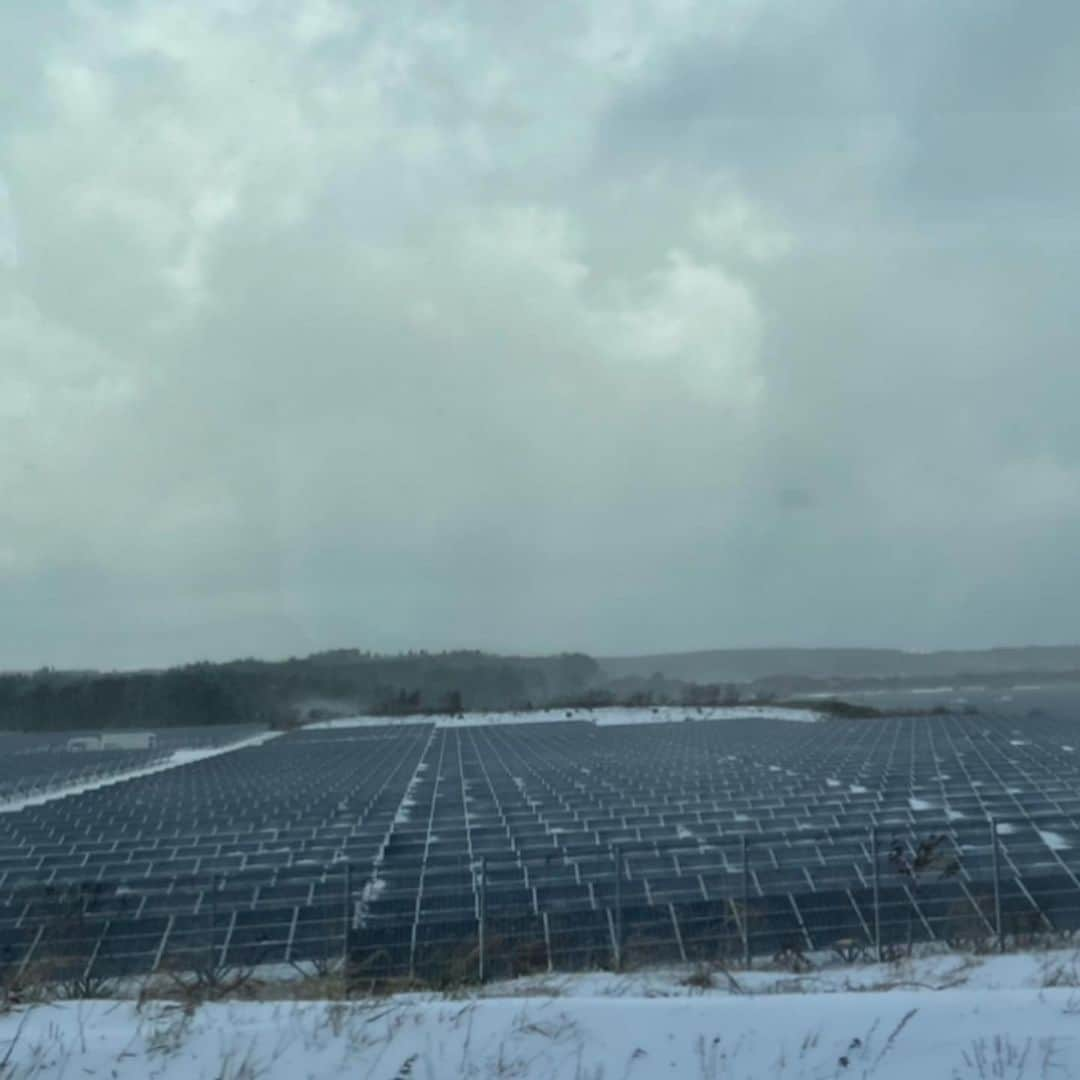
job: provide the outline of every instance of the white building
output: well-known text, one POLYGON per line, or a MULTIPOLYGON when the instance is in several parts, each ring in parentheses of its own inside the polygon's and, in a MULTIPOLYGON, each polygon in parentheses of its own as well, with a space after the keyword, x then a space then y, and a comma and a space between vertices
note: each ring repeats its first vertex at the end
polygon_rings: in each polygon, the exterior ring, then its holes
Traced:
POLYGON ((154 732, 125 732, 102 733, 97 735, 86 735, 69 738, 66 745, 68 751, 79 752, 113 750, 143 750, 156 748, 158 737, 154 732))

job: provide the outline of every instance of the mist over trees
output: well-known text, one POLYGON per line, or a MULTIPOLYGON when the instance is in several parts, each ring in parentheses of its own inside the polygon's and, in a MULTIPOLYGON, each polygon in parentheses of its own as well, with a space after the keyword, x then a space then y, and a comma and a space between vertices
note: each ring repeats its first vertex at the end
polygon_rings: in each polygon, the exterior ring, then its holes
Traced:
POLYGON ((474 651, 437 653, 413 652, 392 657, 352 650, 338 650, 276 662, 248 659, 216 664, 202 663, 167 670, 120 673, 43 671, 0 675, 0 730, 75 730, 85 728, 128 728, 287 722, 295 718, 369 712, 390 715, 429 712, 460 712, 465 709, 522 708, 546 704, 582 693, 599 675, 599 665, 587 655, 569 653, 550 657, 501 657, 474 651))

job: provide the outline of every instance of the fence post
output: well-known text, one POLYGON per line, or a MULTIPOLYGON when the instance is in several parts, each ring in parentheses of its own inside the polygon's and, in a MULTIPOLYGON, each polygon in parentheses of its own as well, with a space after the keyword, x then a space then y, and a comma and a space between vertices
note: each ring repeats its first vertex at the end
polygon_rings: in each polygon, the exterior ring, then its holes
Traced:
POLYGON ((751 968, 751 954, 749 924, 749 901, 750 897, 749 874, 749 847, 748 836, 744 833, 741 840, 742 854, 742 925, 743 947, 743 962, 746 969, 751 968))
POLYGON ((1005 947, 1004 932, 1001 906, 999 849, 997 827, 994 817, 990 815, 988 820, 991 834, 994 915, 994 925, 998 940, 998 950, 1004 953, 1005 947))
POLYGON ((220 886, 220 876, 214 875, 211 879, 210 932, 209 930, 207 974, 208 979, 214 979, 218 964, 215 954, 215 938, 217 922, 217 893, 220 886))
POLYGON ((872 870, 873 900, 874 944, 876 960, 882 962, 881 926, 880 921, 880 874, 877 824, 871 826, 871 856, 873 864, 872 870))
POLYGON ((353 906, 353 895, 351 862, 346 860, 344 868, 344 919, 342 972, 345 992, 348 993, 350 982, 350 969, 352 936, 353 906))
POLYGON ((478 975, 481 985, 485 980, 486 926, 486 855, 481 855, 480 862, 478 935, 479 965, 478 975))
POLYGON ((622 969, 622 941, 623 937, 622 914, 622 898, 623 886, 622 882, 624 870, 622 848, 620 843, 616 841, 613 847, 615 869, 614 924, 615 928, 614 959, 616 972, 622 969))

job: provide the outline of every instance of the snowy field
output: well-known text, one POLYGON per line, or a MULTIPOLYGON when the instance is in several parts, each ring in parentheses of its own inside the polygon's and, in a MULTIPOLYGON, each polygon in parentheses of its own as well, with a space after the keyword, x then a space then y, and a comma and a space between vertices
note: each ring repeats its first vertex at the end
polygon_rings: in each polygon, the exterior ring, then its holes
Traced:
POLYGON ((0 1075, 6 1080, 50 1077, 181 1080, 281 1080, 358 1077, 377 1079, 446 1077, 593 1080, 661 1077, 748 1080, 872 1077, 881 1080, 1068 1077, 1080 1075, 1080 976, 1075 953, 1050 953, 984 959, 941 956, 892 965, 870 965, 799 977, 774 973, 740 973, 737 993, 721 975, 672 969, 639 975, 584 975, 525 980, 490 988, 481 996, 444 997, 409 995, 356 1002, 273 1000, 211 1004, 187 1009, 175 1002, 85 1001, 17 1008, 0 1018, 0 1075))
POLYGON ((482 726, 564 722, 568 720, 604 726, 702 721, 728 721, 767 719, 795 722, 814 722, 824 719, 823 714, 812 709, 771 706, 740 705, 711 707, 684 706, 575 708, 513 711, 468 712, 457 716, 449 715, 390 717, 356 716, 318 722, 304 726, 307 730, 394 726, 412 724, 433 724, 438 728, 458 728, 482 726))

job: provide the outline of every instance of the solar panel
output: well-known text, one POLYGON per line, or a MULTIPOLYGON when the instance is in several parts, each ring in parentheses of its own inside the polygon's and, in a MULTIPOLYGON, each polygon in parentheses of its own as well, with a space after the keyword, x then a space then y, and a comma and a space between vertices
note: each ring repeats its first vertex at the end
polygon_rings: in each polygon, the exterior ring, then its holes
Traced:
POLYGON ((95 882, 106 887, 97 911, 132 924, 176 917, 169 937, 174 951, 207 930, 209 913, 215 912, 236 958, 249 957, 265 913, 295 909, 298 950, 341 952, 346 905, 342 859, 352 865, 354 898, 364 914, 356 939, 390 931, 407 940, 412 961, 425 924, 457 925, 457 914, 479 911, 478 860, 486 858, 486 896, 490 917, 529 919, 530 949, 551 961, 548 922, 607 920, 616 901, 614 844, 621 845, 623 910, 648 909, 661 949, 684 955, 707 949, 706 934, 719 934, 717 949, 728 948, 732 913, 749 895, 751 948, 819 947, 835 934, 865 936, 873 892, 869 829, 879 828, 880 923, 885 941, 945 938, 994 928, 989 883, 995 862, 985 815, 1000 819, 997 855, 1003 874, 1002 919, 1019 933, 1033 921, 1067 930, 1080 924, 1080 766, 1061 750, 1070 721, 1043 718, 1015 745, 1015 722, 1003 718, 947 716, 798 725, 769 721, 595 727, 579 722, 451 729, 422 724, 343 731, 303 731, 242 751, 0 817, 0 911, 20 911, 4 924, 22 931, 58 919, 57 905, 41 890, 95 882), (937 871, 905 870, 890 849, 899 837, 909 858, 928 836, 944 834, 957 863, 948 882, 939 886, 937 871))

